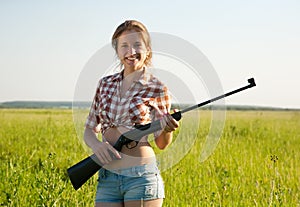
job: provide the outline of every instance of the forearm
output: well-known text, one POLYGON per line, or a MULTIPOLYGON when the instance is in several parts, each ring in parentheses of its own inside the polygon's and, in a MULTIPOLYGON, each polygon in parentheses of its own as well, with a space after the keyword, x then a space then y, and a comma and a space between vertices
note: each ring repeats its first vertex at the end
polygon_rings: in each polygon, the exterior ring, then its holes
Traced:
POLYGON ((171 114, 166 114, 162 117, 161 121, 161 125, 163 129, 161 133, 155 140, 155 142, 159 149, 163 150, 164 149, 169 146, 172 142, 173 135, 173 131, 175 131, 179 126, 179 122, 174 119, 171 114))
POLYGON ((119 153, 107 142, 102 142, 98 139, 97 134, 93 129, 87 128, 86 128, 84 132, 84 140, 88 147, 89 146, 91 148, 94 153, 98 158, 102 164, 107 164, 112 161, 112 156, 113 156, 118 159, 121 159, 121 157, 119 153))
POLYGON ((100 142, 97 136, 97 132, 96 134, 92 129, 88 128, 85 128, 84 135, 84 140, 87 146, 89 146, 91 148, 96 145, 96 144, 100 142))
POLYGON ((161 134, 155 139, 155 142, 158 148, 162 150, 169 146, 172 142, 173 134, 172 132, 166 132, 164 129, 161 134))

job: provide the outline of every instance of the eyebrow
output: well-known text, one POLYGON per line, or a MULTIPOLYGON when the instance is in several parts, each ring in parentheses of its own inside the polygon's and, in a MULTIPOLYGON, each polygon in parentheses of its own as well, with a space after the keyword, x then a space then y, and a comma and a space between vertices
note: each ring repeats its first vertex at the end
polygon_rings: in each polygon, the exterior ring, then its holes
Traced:
MULTIPOLYGON (((119 43, 122 45, 124 44, 128 44, 128 42, 126 41, 124 42, 119 43)), ((137 41, 135 42, 134 43, 134 44, 139 43, 140 43, 141 45, 142 41, 137 41)))

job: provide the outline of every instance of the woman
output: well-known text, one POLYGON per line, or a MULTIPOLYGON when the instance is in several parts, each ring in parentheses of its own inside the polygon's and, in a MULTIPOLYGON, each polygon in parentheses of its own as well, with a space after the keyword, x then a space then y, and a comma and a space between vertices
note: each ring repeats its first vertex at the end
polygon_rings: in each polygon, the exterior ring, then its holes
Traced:
POLYGON ((112 147, 122 133, 135 128, 136 125, 142 125, 160 119, 163 130, 154 133, 155 143, 160 149, 165 149, 172 141, 172 133, 178 126, 178 122, 169 114, 170 106, 170 98, 167 88, 155 77, 149 73, 147 67, 151 65, 152 54, 150 36, 145 26, 138 21, 130 20, 121 24, 116 30, 112 38, 112 45, 121 63, 122 71, 113 75, 102 78, 99 82, 96 93, 89 115, 87 119, 84 137, 86 143, 93 151, 104 166, 99 172, 98 184, 96 198, 96 206, 112 206, 117 207, 126 206, 162 206, 164 195, 163 183, 155 160, 155 154, 146 137, 143 137, 139 143, 134 142, 122 147, 121 153, 117 151, 112 147), (102 135, 102 142, 97 137, 99 131, 102 135))

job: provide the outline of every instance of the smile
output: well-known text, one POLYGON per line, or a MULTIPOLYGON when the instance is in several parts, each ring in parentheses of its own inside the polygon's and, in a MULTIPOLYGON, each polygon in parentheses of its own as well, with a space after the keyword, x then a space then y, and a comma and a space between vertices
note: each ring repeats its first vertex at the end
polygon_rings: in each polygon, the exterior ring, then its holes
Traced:
POLYGON ((123 59, 126 59, 130 61, 140 60, 141 55, 140 54, 136 54, 134 55, 128 56, 123 59))

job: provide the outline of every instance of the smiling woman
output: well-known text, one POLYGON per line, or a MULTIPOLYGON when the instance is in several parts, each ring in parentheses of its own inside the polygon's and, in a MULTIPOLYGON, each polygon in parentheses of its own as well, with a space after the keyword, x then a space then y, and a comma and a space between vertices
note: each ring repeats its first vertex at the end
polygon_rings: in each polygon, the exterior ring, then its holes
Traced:
POLYGON ((149 67, 151 64, 152 53, 150 36, 145 26, 137 21, 126 21, 118 27, 115 32, 112 38, 112 45, 121 61, 121 66, 127 64, 128 67, 134 70, 140 68, 144 65, 149 67))
MULTIPOLYGON (((130 31, 125 31, 119 39, 119 43, 117 47, 117 53, 122 63, 126 68, 131 69, 127 72, 132 72, 140 68, 144 65, 145 60, 147 59, 148 51, 145 44, 141 39, 140 34, 133 30, 128 30, 130 31)), ((126 75, 128 74, 123 74, 126 75)))
POLYGON ((151 74, 148 68, 151 64, 152 53, 150 36, 145 26, 139 22, 132 19, 121 24, 116 30, 112 38, 112 45, 120 61, 121 72, 101 78, 98 84, 94 100, 87 119, 84 135, 84 139, 86 143, 92 150, 99 160, 103 165, 99 173, 99 177, 96 198, 96 206, 154 206, 158 207, 162 205, 164 194, 164 188, 162 179, 156 163, 156 159, 154 151, 148 140, 147 136, 142 137, 138 144, 134 143, 130 143, 123 146, 120 152, 116 151, 113 147, 116 142, 121 135, 126 132, 133 129, 138 125, 144 125, 159 119, 163 130, 154 133, 155 143, 159 149, 164 149, 172 143, 173 132, 178 128, 179 124, 170 114, 171 100, 169 92, 166 86, 157 78, 151 74), (100 131, 102 138, 102 142, 97 138, 100 131))

